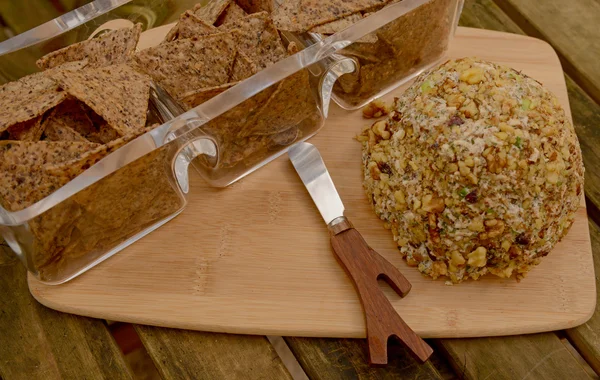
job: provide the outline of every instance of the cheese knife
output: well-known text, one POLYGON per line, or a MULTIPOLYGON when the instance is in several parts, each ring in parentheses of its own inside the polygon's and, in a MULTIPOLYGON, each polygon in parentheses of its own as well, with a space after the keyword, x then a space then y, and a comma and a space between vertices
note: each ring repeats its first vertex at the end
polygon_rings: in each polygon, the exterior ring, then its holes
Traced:
POLYGON ((319 152, 311 143, 302 142, 291 147, 288 152, 289 158, 326 223, 330 233, 332 247, 336 258, 351 279, 360 299, 365 314, 369 357, 369 362, 373 365, 387 365, 387 345, 389 337, 395 336, 408 348, 416 359, 423 363, 429 358, 433 351, 403 320, 393 307, 378 285, 378 279, 383 279, 402 297, 406 296, 411 289, 411 285, 398 269, 372 249, 344 215, 344 206, 319 152))

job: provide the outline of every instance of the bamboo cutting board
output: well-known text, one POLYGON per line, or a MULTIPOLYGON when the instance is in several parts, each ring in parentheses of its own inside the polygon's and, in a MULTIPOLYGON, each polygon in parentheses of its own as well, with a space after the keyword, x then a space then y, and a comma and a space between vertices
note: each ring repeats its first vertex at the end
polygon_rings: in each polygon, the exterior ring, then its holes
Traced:
MULTIPOLYGON (((233 333, 336 337, 365 337, 365 328, 361 307, 350 281, 332 255, 327 228, 285 155, 227 189, 209 188, 195 173, 191 174, 189 205, 180 216, 112 258, 69 283, 58 286, 45 286, 30 277, 29 284, 32 295, 44 305, 61 311, 112 320, 181 328, 233 333)), ((369 121, 362 119, 360 111, 348 112, 333 106, 324 129, 311 140, 320 150, 345 204, 348 216, 370 245, 400 269, 414 286, 409 295, 402 300, 388 288, 386 294, 406 322, 423 337, 467 337, 529 333, 569 328, 587 321, 594 309, 596 297, 594 272, 585 204, 581 206, 576 221, 567 237, 521 282, 490 277, 453 286, 426 278, 403 262, 389 233, 372 211, 361 186, 361 145, 352 139, 369 121)), ((535 78, 551 88, 568 111, 568 98, 562 70, 557 55, 548 44, 528 37, 474 29, 459 28, 449 57, 476 56, 514 67, 535 78)), ((388 101, 403 90, 399 89, 387 96, 388 101)))

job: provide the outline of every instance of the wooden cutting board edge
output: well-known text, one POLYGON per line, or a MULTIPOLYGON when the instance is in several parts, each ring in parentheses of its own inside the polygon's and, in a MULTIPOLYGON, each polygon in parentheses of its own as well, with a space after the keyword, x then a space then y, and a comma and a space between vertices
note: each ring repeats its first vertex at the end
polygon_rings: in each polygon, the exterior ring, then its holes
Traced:
MULTIPOLYGON (((178 321, 170 320, 162 323, 160 319, 152 315, 143 317, 138 314, 131 316, 125 315, 117 311, 101 310, 96 307, 92 310, 88 309, 85 304, 70 304, 65 298, 53 298, 53 287, 43 285, 30 276, 29 281, 30 290, 35 299, 46 306, 60 311, 92 317, 129 322, 197 330, 232 333, 253 334, 268 334, 323 337, 346 337, 359 338, 364 337, 364 329, 356 329, 331 332, 321 328, 316 330, 307 325, 306 327, 293 326, 273 328, 269 326, 258 325, 232 326, 226 323, 203 323, 197 320, 184 320, 178 321)), ((596 295, 590 237, 584 199, 577 218, 582 222, 578 234, 584 240, 579 243, 589 252, 588 265, 592 266, 591 276, 587 276, 582 283, 587 289, 585 303, 582 302, 577 312, 566 315, 559 313, 554 317, 538 319, 534 318, 527 324, 519 323, 514 326, 509 326, 510 318, 506 319, 505 325, 500 328, 496 326, 485 327, 477 326, 471 329, 451 329, 451 321, 443 331, 436 327, 432 329, 422 328, 416 329, 418 333, 425 337, 470 337, 504 335, 531 333, 569 328, 583 323, 591 317, 595 309, 596 295)), ((528 39, 539 48, 552 50, 556 60, 555 64, 560 67, 560 63, 551 46, 545 42, 534 38, 498 32, 471 29, 460 27, 457 32, 457 36, 469 38, 486 38, 493 37, 499 39, 528 39)), ((570 114, 569 103, 560 98, 569 116, 570 114)), ((566 85, 563 80, 561 86, 562 95, 566 98, 566 85)), ((345 112, 336 107, 333 108, 334 113, 345 112)), ((99 288, 97 293, 103 293, 106 289, 99 288)), ((95 295, 90 293, 90 298, 95 295)), ((388 99, 393 95, 387 95, 388 99)))

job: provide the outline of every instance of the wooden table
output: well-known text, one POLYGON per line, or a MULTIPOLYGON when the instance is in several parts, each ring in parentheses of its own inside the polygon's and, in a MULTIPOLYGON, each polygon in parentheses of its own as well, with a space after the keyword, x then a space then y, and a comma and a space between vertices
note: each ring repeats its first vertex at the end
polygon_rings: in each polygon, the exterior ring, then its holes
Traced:
MULTIPOLYGON (((599 309, 586 325, 570 330, 522 336, 467 339, 443 339, 429 341, 437 349, 432 360, 424 365, 417 364, 402 347, 395 345, 390 351, 390 364, 384 368, 367 367, 366 346, 363 340, 335 339, 284 338, 309 379, 395 378, 444 379, 456 378, 479 379, 568 379, 595 378, 600 372, 600 313, 599 309)), ((460 25, 531 35, 549 41, 558 52, 564 67, 575 125, 582 147, 586 169, 586 194, 596 273, 600 273, 600 57, 598 46, 600 39, 600 2, 596 0, 572 0, 567 3, 557 0, 467 0, 460 25)), ((41 306, 30 295, 27 288, 25 270, 5 246, 0 253, 0 379, 104 378, 109 379, 132 378, 133 374, 104 321, 60 313, 41 306)), ((185 331, 145 326, 134 327, 162 378, 222 379, 285 379, 291 376, 268 339, 262 336, 244 336, 185 331)))

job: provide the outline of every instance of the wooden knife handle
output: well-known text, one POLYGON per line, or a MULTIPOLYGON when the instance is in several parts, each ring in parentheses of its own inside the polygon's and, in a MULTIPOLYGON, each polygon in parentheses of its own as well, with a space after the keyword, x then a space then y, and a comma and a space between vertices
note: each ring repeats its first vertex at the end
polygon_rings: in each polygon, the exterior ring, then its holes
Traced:
POLYGON ((390 336, 396 336, 412 353, 415 358, 421 362, 426 361, 433 352, 432 348, 415 333, 410 328, 401 318, 378 286, 378 278, 385 280, 402 298, 410 291, 411 285, 398 269, 367 245, 360 233, 345 219, 340 223, 330 227, 331 241, 336 257, 351 279, 360 298, 365 313, 370 365, 384 365, 388 363, 387 352, 387 344, 390 336))

